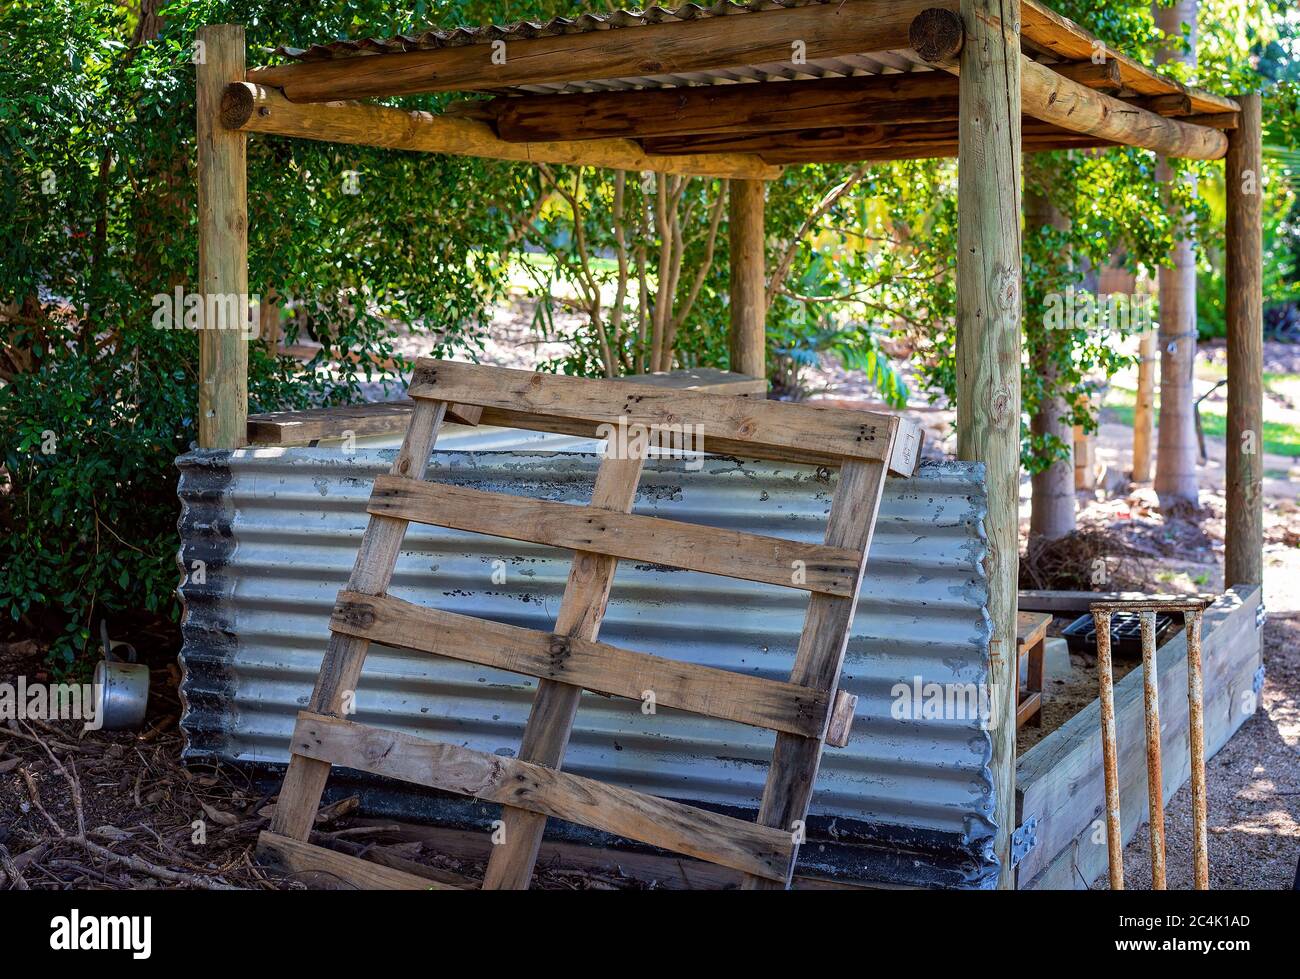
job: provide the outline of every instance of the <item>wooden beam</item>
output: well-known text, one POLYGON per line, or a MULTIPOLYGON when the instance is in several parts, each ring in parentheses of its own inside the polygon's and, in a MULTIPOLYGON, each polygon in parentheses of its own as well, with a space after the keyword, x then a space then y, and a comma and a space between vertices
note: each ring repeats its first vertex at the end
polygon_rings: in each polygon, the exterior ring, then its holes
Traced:
MULTIPOLYGON (((498 135, 507 141, 572 140, 625 137, 639 139, 647 150, 657 138, 709 134, 765 135, 826 128, 869 127, 883 129, 911 124, 929 125, 947 122, 955 135, 958 81, 945 71, 912 73, 747 85, 713 85, 684 88, 498 98, 476 104, 475 116, 493 121, 498 135)), ((1052 65, 1053 69, 1088 87, 1119 91, 1118 63, 1113 61, 1097 65, 1090 63, 1052 65)), ((1186 94, 1136 100, 1142 107, 1168 115, 1178 114, 1175 109, 1191 105, 1186 94)), ((940 36, 917 37, 914 30, 912 39, 931 51, 942 52, 940 36)))
POLYGON ((735 371, 756 377, 766 377, 766 318, 767 306, 765 272, 765 185, 763 181, 731 180, 729 189, 730 297, 730 366, 735 371))
POLYGON ((1126 88, 1140 95, 1159 95, 1175 92, 1186 92, 1191 98, 1196 112, 1237 111, 1238 105, 1233 100, 1184 85, 1137 62, 1107 45, 1081 26, 1069 20, 1038 0, 1021 0, 1019 7, 1020 31, 1024 42, 1067 61, 1088 61, 1099 56, 1118 64, 1121 78, 1126 88))
POLYGON ((673 708, 763 728, 815 737, 821 735, 831 720, 844 729, 852 722, 853 707, 836 700, 834 715, 826 693, 785 682, 673 660, 576 637, 558 635, 412 604, 388 596, 370 597, 344 591, 338 595, 330 625, 332 630, 390 646, 415 650, 643 702, 647 691, 653 692, 655 708, 673 708))
POLYGON ((546 140, 580 140, 615 137, 648 137, 708 133, 770 133, 830 126, 864 126, 956 120, 957 81, 943 71, 816 80, 594 93, 572 95, 499 98, 490 103, 499 136, 509 141, 546 140))
POLYGON ((584 506, 381 474, 375 481, 368 507, 370 513, 480 534, 598 554, 826 594, 852 596, 860 562, 852 551, 821 545, 584 506))
POLYGON ((955 6, 955 0, 842 0, 832 5, 817 4, 723 17, 506 41, 503 64, 490 44, 472 44, 384 55, 352 57, 251 69, 247 81, 283 89, 292 102, 313 102, 442 91, 498 90, 513 86, 661 75, 757 64, 792 64, 797 41, 807 61, 908 47, 908 27, 913 17, 927 7, 955 6))
POLYGON ((1241 108, 1239 128, 1231 133, 1225 167, 1226 203, 1226 274, 1228 385, 1225 556, 1225 582, 1230 586, 1262 583, 1263 514, 1262 287, 1262 144, 1261 97, 1258 93, 1239 97, 1241 108))
POLYGON ((1050 65, 1051 69, 1063 77, 1092 89, 1113 93, 1118 93, 1123 86, 1118 62, 1109 59, 1100 63, 1090 61, 1078 62, 1064 62, 1050 65))
POLYGON ((754 157, 709 155, 666 158, 647 154, 633 140, 607 139, 570 143, 512 143, 499 139, 489 125, 471 119, 351 102, 301 105, 289 102, 279 90, 239 81, 227 87, 221 101, 221 120, 231 136, 252 132, 334 142, 522 162, 585 165, 635 171, 650 171, 704 176, 774 179, 781 171, 754 157))
MULTIPOLYGON (((957 126, 955 118, 951 121, 899 126, 870 126, 811 128, 793 132, 738 134, 732 133, 663 137, 643 140, 647 151, 659 154, 714 152, 739 152, 760 155, 766 159, 787 157, 801 160, 832 159, 854 159, 860 151, 872 157, 888 158, 891 151, 930 146, 935 148, 937 156, 956 154, 957 126)), ((1029 117, 1022 120, 1025 145, 1045 144, 1054 148, 1111 143, 1092 136, 1069 131, 1029 117)))
POLYGON ((246 135, 223 128, 219 121, 225 85, 243 77, 245 66, 245 37, 242 25, 210 25, 199 28, 202 57, 196 66, 197 155, 199 258, 199 295, 203 300, 204 324, 199 336, 198 442, 201 448, 233 449, 245 445, 248 365, 247 199, 246 135), (216 322, 218 308, 236 322, 216 322))
MULTIPOLYGON (((1114 142, 1153 150, 1165 156, 1198 159, 1220 159, 1226 153, 1227 141, 1222 132, 1161 116, 1071 80, 1024 55, 1018 55, 1021 81, 1021 106, 1024 113, 1072 132, 1084 133, 1114 142)), ((934 64, 957 74, 961 69, 948 57, 934 64)), ((928 15, 930 24, 951 17, 951 13, 928 15)), ((1014 12, 1007 10, 1008 16, 1015 18, 1014 12)))
POLYGON ((1010 856, 1010 831, 1014 827, 1016 710, 1018 667, 1016 654, 1021 376, 1021 190, 1020 169, 1021 147, 1021 69, 1025 63, 1016 31, 1018 0, 962 0, 961 18, 966 38, 960 53, 956 355, 958 458, 986 464, 988 553, 984 560, 989 586, 990 643, 988 680, 996 719, 990 763, 996 824, 995 851, 1001 866, 1000 887, 1014 887, 1010 856))

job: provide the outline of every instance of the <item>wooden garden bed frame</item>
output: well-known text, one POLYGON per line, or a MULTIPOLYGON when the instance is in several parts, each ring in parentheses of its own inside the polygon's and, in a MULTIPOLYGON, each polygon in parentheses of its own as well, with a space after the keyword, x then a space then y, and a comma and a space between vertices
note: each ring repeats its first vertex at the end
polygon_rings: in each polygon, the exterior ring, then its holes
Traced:
MULTIPOLYGON (((247 69, 242 26, 218 25, 201 29, 204 57, 197 70, 200 290, 207 295, 247 295, 246 141, 254 133, 528 162, 561 163, 730 178, 732 369, 764 376, 763 182, 777 177, 786 163, 952 156, 958 158, 957 357, 958 457, 987 464, 992 681, 1005 700, 998 715, 1014 717, 1021 340, 1019 287, 1022 153, 1071 147, 1138 146, 1168 156, 1225 161, 1227 197, 1228 446, 1262 430, 1261 108, 1257 93, 1228 99, 1181 85, 1134 61, 1035 0, 791 0, 661 13, 620 12, 561 21, 319 45, 303 51, 281 50, 290 63, 247 69), (438 115, 345 100, 445 91, 485 95, 438 115)), ((246 337, 238 330, 206 330, 200 340, 200 446, 233 449, 248 443, 246 337)), ((1229 587, 1262 583, 1262 454, 1228 453, 1225 581, 1229 587)), ((1003 887, 1015 886, 1009 858, 1015 796, 1015 725, 994 730, 993 770, 1003 887)))

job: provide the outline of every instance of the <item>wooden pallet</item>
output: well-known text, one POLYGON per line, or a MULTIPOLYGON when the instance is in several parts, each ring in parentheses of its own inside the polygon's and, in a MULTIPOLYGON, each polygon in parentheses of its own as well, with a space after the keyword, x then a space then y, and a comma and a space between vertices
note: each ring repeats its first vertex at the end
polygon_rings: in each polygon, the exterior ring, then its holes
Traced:
POLYGON ((824 744, 846 741, 854 699, 837 691, 840 671, 887 470, 910 476, 920 453, 920 430, 896 416, 772 402, 421 359, 409 387, 415 406, 401 450, 389 474, 376 479, 368 507, 371 514, 349 582, 338 598, 330 623, 332 635, 307 709, 299 714, 292 739, 292 755, 270 831, 261 836, 258 854, 295 872, 317 870, 370 887, 447 887, 414 874, 314 846, 306 841, 332 764, 502 804, 505 839, 492 849, 483 888, 527 888, 548 816, 558 818, 742 871, 748 888, 788 886, 824 744), (588 506, 553 503, 424 481, 427 463, 449 406, 472 423, 478 410, 507 415, 520 427, 569 433, 602 431, 598 426, 692 427, 706 451, 736 451, 754 458, 816 458, 841 469, 823 544, 809 544, 631 514, 644 459, 607 450, 588 506), (649 689, 657 704, 774 730, 778 737, 757 822, 749 822, 562 772, 561 766, 583 689, 641 700, 649 689), (619 558, 629 558, 809 591, 805 624, 789 681, 775 681, 666 659, 601 643, 597 637, 619 558), (512 759, 345 720, 371 641, 484 665, 538 678, 538 689, 517 756, 512 759), (386 594, 409 521, 572 549, 575 555, 553 633, 543 633, 407 603, 386 594))

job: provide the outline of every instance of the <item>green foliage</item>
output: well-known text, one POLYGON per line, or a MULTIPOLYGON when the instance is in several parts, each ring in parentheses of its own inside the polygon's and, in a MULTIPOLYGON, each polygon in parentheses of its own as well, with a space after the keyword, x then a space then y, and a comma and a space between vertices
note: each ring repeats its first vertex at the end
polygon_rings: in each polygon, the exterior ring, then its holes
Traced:
MULTIPOLYGON (((344 31, 359 22, 404 31, 427 18, 427 9, 372 2, 293 6, 203 1, 132 9, 104 0, 12 0, 0 8, 0 239, 6 243, 0 275, 0 425, 6 484, 0 507, 0 615, 54 641, 53 657, 66 664, 89 645, 97 617, 130 609, 174 613, 176 512, 174 458, 194 440, 197 344, 194 334, 152 329, 153 296, 197 287, 192 41, 201 23, 243 22, 250 52, 292 40, 344 31)), ((251 411, 355 401, 360 383, 375 376, 371 359, 332 357, 340 350, 392 355, 392 322, 429 334, 440 352, 473 347, 486 305, 500 289, 500 253, 511 223, 504 202, 514 203, 524 168, 278 139, 258 139, 249 149, 250 293, 291 298, 303 313, 285 324, 289 341, 304 333, 325 348, 309 369, 250 345, 251 411), (360 194, 345 193, 344 170, 359 172, 360 194)))

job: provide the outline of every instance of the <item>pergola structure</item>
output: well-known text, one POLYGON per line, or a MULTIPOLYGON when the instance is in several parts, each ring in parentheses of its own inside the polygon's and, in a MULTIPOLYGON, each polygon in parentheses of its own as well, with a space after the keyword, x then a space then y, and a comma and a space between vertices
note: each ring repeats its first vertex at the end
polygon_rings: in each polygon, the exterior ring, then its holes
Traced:
MULTIPOLYGON (((1003 717, 1016 715, 1017 518, 1021 403, 1021 155, 1028 151, 1130 145, 1171 157, 1226 161, 1228 358, 1227 586, 1262 581, 1262 393, 1261 224, 1261 109, 1257 93, 1230 99, 1184 86, 1135 62, 1035 0, 725 0, 714 5, 588 15, 546 23, 440 30, 382 40, 340 41, 278 52, 291 63, 246 69, 243 28, 226 25, 204 28, 205 58, 198 68, 200 272, 204 294, 247 294, 246 139, 254 133, 526 162, 582 165, 730 178, 732 370, 764 375, 764 183, 792 163, 957 156, 959 172, 959 250, 957 258, 958 456, 987 464, 991 674, 1003 717), (439 115, 376 105, 357 100, 434 92, 477 93, 439 115)), ((248 442, 246 337, 236 330, 201 333, 200 445, 235 449, 248 442)), ((994 773, 1003 886, 1011 886, 1009 836, 1014 823, 1015 724, 1003 722, 994 734, 994 773)))

